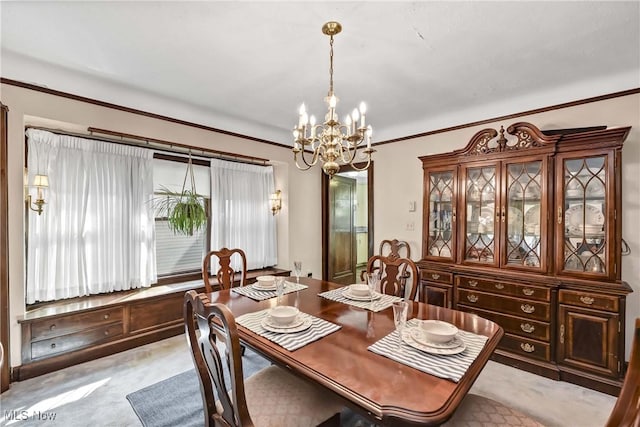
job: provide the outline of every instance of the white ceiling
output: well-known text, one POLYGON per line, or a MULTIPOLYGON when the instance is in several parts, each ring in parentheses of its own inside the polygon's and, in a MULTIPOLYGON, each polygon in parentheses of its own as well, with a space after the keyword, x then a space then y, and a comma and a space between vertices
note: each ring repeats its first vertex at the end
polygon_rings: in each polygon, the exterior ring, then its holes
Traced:
POLYGON ((0 5, 1 23, 1 76, 281 143, 290 144, 299 105, 304 101, 311 113, 323 118, 326 110, 323 101, 328 88, 329 38, 320 32, 327 20, 341 21, 344 30, 335 39, 335 91, 340 100, 337 108, 341 118, 363 100, 368 104, 368 122, 374 126, 374 142, 381 141, 564 102, 640 87, 640 2, 481 2, 26 2, 1 1, 0 5))

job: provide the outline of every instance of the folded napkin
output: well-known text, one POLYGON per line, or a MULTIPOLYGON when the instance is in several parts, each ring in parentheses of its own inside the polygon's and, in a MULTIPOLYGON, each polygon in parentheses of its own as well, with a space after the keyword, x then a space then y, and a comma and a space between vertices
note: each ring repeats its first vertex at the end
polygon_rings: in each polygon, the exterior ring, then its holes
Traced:
MULTIPOLYGON (((457 382, 461 379, 480 352, 489 338, 459 329, 458 336, 464 343, 466 347, 463 352, 453 355, 440 355, 427 353, 414 348, 403 342, 400 353, 398 349, 398 335, 397 331, 392 332, 369 347, 368 350, 429 374, 457 382)), ((419 319, 410 319, 405 327, 418 327, 419 319)))
POLYGON ((244 314, 236 318, 236 323, 265 338, 281 346, 287 350, 292 351, 296 350, 308 344, 334 332, 340 329, 341 326, 305 313, 300 313, 301 316, 311 317, 312 325, 306 330, 294 333, 278 333, 267 331, 261 324, 262 320, 267 316, 269 309, 256 312, 244 314))
MULTIPOLYGON (((234 292, 248 297, 257 301, 261 301, 267 299, 273 298, 277 296, 275 290, 263 290, 257 289, 251 285, 245 286, 232 288, 232 292, 234 292)), ((283 295, 301 290, 308 288, 308 285, 299 284, 292 282, 286 281, 283 295)))
POLYGON ((391 306, 393 302, 402 300, 402 298, 390 295, 382 294, 379 299, 372 301, 359 301, 347 298, 348 297, 343 296, 343 292, 348 289, 348 286, 336 289, 317 294, 324 298, 347 304, 351 305, 371 311, 378 312, 391 306))

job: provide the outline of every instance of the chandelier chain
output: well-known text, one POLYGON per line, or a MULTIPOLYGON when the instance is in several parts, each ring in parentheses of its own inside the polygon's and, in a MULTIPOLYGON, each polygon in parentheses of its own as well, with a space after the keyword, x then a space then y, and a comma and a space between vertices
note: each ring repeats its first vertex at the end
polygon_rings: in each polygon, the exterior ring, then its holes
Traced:
POLYGON ((333 78, 333 53, 334 37, 330 35, 330 68, 329 66, 330 82, 329 92, 328 96, 330 96, 334 93, 333 78))

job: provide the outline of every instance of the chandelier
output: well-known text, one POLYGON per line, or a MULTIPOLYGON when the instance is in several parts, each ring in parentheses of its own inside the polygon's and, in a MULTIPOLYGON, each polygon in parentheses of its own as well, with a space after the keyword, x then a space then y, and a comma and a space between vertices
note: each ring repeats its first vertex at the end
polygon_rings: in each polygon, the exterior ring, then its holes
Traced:
POLYGON ((323 162, 322 169, 330 178, 340 170, 340 166, 350 164, 355 170, 365 170, 371 165, 371 156, 376 150, 371 148, 372 127, 365 124, 366 107, 364 103, 360 104, 359 109, 354 109, 351 115, 347 115, 344 124, 339 121, 336 112, 336 107, 338 100, 334 93, 333 82, 333 50, 334 36, 341 32, 342 28, 340 23, 331 21, 324 24, 321 31, 330 37, 330 45, 329 90, 325 101, 328 106, 328 111, 322 124, 317 124, 314 116, 309 116, 303 103, 299 110, 299 120, 297 126, 293 129, 294 143, 293 151, 295 164, 300 170, 308 170, 317 163, 319 159, 323 162), (366 160, 366 164, 362 167, 357 167, 354 163, 359 149, 362 154, 361 158, 366 160), (303 164, 299 163, 298 154, 303 164), (362 142, 366 141, 366 149, 362 142))

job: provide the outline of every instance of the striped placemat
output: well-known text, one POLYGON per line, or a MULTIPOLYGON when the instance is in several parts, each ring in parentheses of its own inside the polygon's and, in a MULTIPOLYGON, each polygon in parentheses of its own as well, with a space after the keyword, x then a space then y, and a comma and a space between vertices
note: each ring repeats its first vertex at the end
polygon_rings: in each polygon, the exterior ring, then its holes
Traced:
MULTIPOLYGON (((426 353, 403 343, 400 352, 398 352, 398 335, 397 331, 392 332, 369 347, 368 350, 429 374, 457 382, 461 379, 480 352, 488 339, 488 337, 461 330, 459 330, 458 337, 465 343, 466 349, 461 353, 454 355, 439 355, 426 353)), ((412 319, 407 322, 407 327, 417 327, 419 320, 412 319)))
POLYGON ((402 298, 390 295, 383 294, 379 299, 372 301, 359 301, 347 298, 348 297, 343 296, 343 292, 349 287, 340 288, 323 292, 318 295, 324 298, 351 305, 371 311, 378 312, 391 306, 393 302, 402 300, 402 298))
POLYGON ((281 346, 287 350, 292 351, 296 350, 308 344, 334 332, 340 329, 341 326, 305 313, 300 313, 301 316, 306 316, 311 317, 312 323, 310 327, 303 331, 295 333, 287 333, 287 334, 271 332, 264 329, 261 324, 262 320, 270 309, 267 309, 256 312, 244 314, 236 318, 236 323, 269 340, 281 346))
MULTIPOLYGON (((232 288, 232 292, 234 292, 248 297, 257 301, 260 301, 276 297, 276 290, 260 290, 253 287, 253 285, 246 285, 248 286, 236 287, 232 288)), ((284 291, 282 295, 301 290, 308 288, 308 285, 299 284, 292 282, 286 281, 284 291)))

